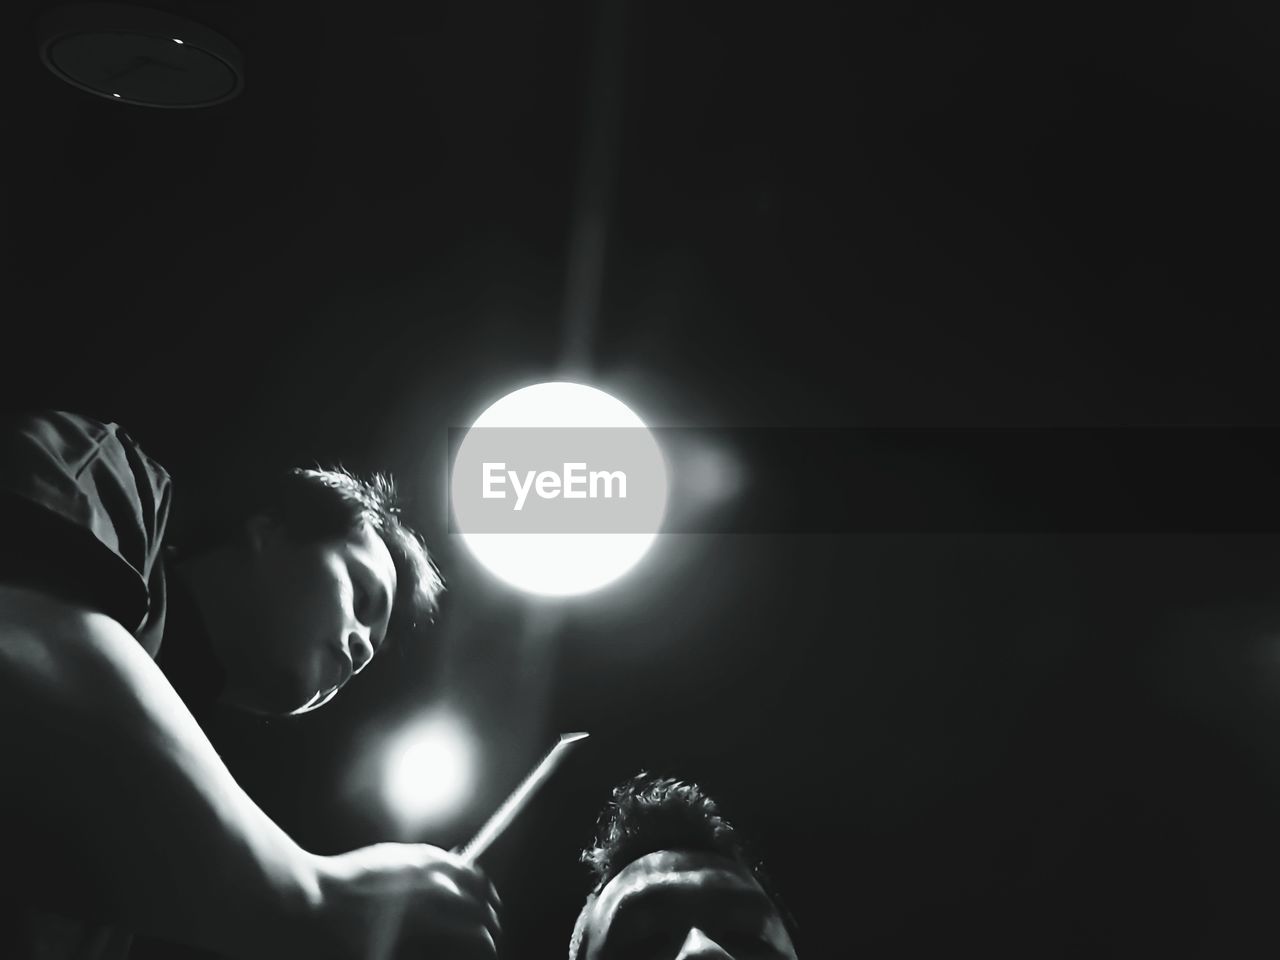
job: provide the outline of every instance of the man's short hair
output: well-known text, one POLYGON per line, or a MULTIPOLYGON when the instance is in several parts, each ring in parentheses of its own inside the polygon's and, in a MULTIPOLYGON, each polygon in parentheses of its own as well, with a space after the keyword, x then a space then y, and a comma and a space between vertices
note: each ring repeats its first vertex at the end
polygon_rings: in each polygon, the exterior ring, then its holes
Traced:
POLYGON ((274 475, 253 487, 239 490, 204 514, 202 525, 190 534, 183 551, 198 552, 227 537, 228 531, 241 529, 244 522, 254 515, 267 515, 281 524, 288 535, 300 542, 316 542, 346 537, 366 523, 382 538, 393 560, 398 580, 387 631, 388 643, 414 630, 421 622, 433 620, 445 584, 421 536, 402 522, 400 500, 392 477, 377 472, 365 480, 342 467, 307 469, 295 468, 274 475))
POLYGON ((775 906, 789 932, 794 936, 794 921, 778 897, 759 859, 754 855, 722 813, 718 805, 698 784, 670 777, 661 777, 642 771, 614 788, 610 800, 600 815, 593 844, 581 852, 580 860, 587 865, 595 882, 576 921, 569 947, 569 960, 575 960, 584 953, 587 920, 600 893, 625 867, 650 853, 670 850, 710 852, 732 859, 750 871, 775 906))

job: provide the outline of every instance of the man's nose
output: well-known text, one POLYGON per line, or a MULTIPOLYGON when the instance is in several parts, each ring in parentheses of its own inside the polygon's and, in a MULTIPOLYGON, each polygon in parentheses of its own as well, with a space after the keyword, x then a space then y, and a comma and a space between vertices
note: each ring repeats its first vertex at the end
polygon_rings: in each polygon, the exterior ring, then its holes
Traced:
POLYGON ((694 927, 689 931, 675 960, 733 960, 733 956, 723 948, 704 932, 698 928, 694 927))
POLYGON ((352 660, 353 668, 353 673, 358 673, 373 659, 374 651, 368 632, 364 627, 350 631, 348 645, 348 650, 352 660))

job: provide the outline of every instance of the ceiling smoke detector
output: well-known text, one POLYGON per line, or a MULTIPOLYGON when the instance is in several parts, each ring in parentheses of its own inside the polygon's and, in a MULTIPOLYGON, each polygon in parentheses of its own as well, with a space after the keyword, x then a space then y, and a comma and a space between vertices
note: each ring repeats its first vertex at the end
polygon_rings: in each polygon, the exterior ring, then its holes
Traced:
POLYGON ((74 86, 103 98, 134 105, 173 109, 205 107, 231 100, 243 90, 243 59, 233 43, 206 26, 169 13, 131 5, 92 3, 58 7, 41 19, 38 26, 41 59, 54 75, 74 86))

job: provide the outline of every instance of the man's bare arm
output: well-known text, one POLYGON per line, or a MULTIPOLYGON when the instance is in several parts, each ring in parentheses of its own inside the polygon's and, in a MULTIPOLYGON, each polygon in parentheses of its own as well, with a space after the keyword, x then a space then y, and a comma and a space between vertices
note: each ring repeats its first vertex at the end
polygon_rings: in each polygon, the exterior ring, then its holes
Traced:
POLYGON ((451 942, 465 954, 486 955, 496 923, 485 890, 476 889, 479 875, 432 847, 394 844, 370 848, 360 857, 322 858, 305 852, 243 792, 156 665, 123 627, 107 616, 29 588, 0 584, 0 746, 19 807, 68 826, 71 850, 66 868, 77 873, 102 915, 139 932, 187 943, 234 957, 364 956, 373 938, 386 935, 375 928, 390 896, 406 905, 423 943, 451 942))

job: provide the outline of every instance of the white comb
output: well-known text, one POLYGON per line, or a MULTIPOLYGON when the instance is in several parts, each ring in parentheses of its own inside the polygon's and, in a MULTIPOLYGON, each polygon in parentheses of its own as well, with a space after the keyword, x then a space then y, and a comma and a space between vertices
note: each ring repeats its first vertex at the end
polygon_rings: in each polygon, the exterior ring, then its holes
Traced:
POLYGON ((547 779, 564 757, 573 744, 589 736, 588 732, 561 733, 558 741, 516 788, 460 852, 461 857, 469 863, 474 863, 511 823, 528 802, 534 793, 547 779))

